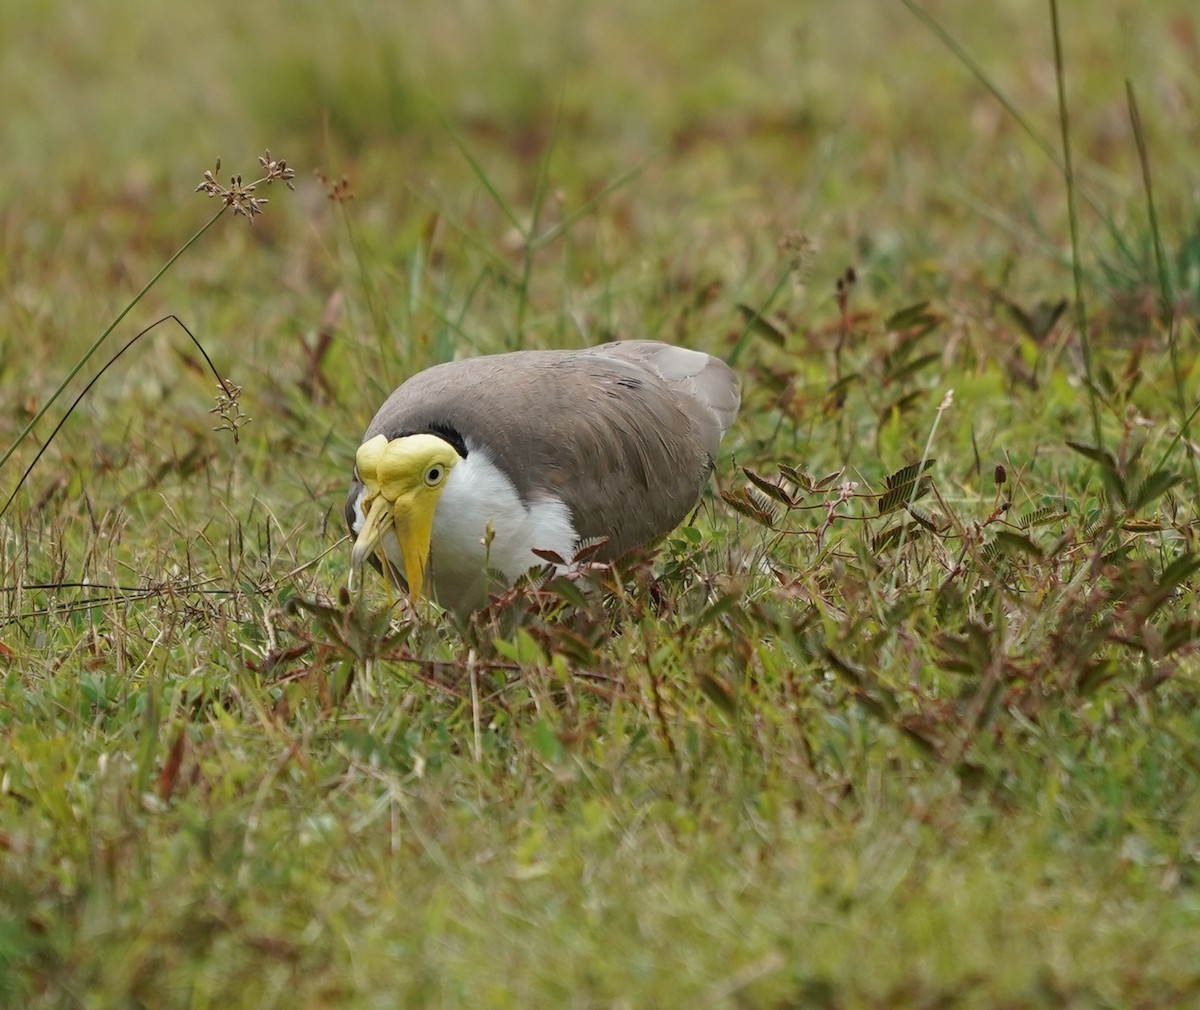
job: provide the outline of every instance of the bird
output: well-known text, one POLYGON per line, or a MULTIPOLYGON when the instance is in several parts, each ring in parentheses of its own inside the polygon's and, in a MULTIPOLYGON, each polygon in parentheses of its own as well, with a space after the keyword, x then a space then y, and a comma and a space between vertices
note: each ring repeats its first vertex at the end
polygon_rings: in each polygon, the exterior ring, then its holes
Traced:
POLYGON ((531 568, 547 563, 535 550, 571 560, 580 546, 601 542, 593 558, 611 561, 672 531, 695 506, 713 469, 722 437, 741 406, 739 378, 723 360, 700 351, 651 340, 626 340, 575 350, 524 350, 455 360, 430 367, 406 379, 379 408, 358 447, 344 514, 353 540, 349 581, 353 590, 367 560, 414 603, 425 591, 441 608, 464 615, 485 606, 498 579, 509 585, 531 568))

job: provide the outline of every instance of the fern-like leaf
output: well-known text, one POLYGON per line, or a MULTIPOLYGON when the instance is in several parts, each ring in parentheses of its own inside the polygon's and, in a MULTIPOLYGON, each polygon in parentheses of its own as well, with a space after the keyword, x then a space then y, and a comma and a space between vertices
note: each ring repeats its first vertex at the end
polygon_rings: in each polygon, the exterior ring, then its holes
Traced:
POLYGON ((742 466, 743 473, 750 482, 765 495, 789 508, 793 507, 799 501, 777 484, 747 468, 742 466))
POLYGON ((1000 551, 1007 555, 1024 554, 1037 560, 1043 560, 1043 551, 1027 535, 1006 530, 997 530, 995 534, 995 544, 1000 551))
POLYGON ((873 536, 871 542, 871 549, 874 554, 881 554, 897 546, 903 531, 902 525, 896 524, 873 536))
POLYGON ((1130 503, 1131 507, 1139 510, 1145 507, 1164 494, 1182 480, 1181 474, 1159 469, 1153 472, 1136 488, 1130 503))
POLYGON ((885 320, 885 329, 893 333, 916 330, 913 336, 922 336, 938 325, 942 319, 936 315, 928 311, 929 301, 923 301, 901 309, 894 313, 885 320))
POLYGON ((826 475, 818 480, 812 490, 819 491, 824 490, 841 477, 844 472, 844 468, 826 475))
POLYGON ((770 343, 778 347, 783 347, 786 343, 786 335, 781 328, 763 314, 761 310, 756 309, 746 303, 738 303, 736 307, 745 321, 748 329, 755 334, 764 338, 770 343))
POLYGON ((1017 525, 1020 529, 1024 530, 1048 524, 1066 518, 1067 513, 1052 505, 1044 505, 1020 515, 1017 525))
POLYGON ((928 459, 923 462, 913 463, 885 477, 885 491, 879 496, 877 507, 879 515, 883 515, 916 501, 928 493, 932 486, 932 479, 923 472, 933 465, 936 460, 928 459))
POLYGON ((721 491, 721 497, 724 502, 739 513, 756 522, 769 528, 773 528, 776 521, 774 506, 762 495, 755 492, 749 492, 745 489, 738 489, 734 491, 721 491), (752 498, 752 494, 762 501, 757 501, 752 498))
POLYGON ((931 532, 936 533, 940 533, 940 528, 931 517, 913 506, 908 506, 907 510, 911 517, 922 527, 931 532))
POLYGON ((782 476, 793 484, 798 488, 808 493, 812 493, 815 489, 814 480, 806 471, 800 470, 784 464, 779 464, 778 467, 782 476))

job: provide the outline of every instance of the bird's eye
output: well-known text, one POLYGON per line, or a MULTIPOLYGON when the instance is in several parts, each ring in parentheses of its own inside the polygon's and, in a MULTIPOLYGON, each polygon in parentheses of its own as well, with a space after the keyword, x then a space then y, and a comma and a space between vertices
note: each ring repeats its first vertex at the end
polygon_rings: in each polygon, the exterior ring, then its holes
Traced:
POLYGON ((433 465, 427 471, 425 477, 426 482, 428 486, 436 486, 442 479, 444 475, 444 468, 440 465, 433 465))

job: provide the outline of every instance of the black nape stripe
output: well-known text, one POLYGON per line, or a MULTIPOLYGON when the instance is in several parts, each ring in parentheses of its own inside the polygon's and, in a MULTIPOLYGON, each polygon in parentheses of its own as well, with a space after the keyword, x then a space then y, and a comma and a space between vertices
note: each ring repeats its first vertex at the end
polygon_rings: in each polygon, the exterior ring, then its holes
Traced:
POLYGON ((467 446, 461 434, 452 426, 446 423, 434 422, 421 427, 415 427, 402 431, 394 437, 400 438, 418 434, 430 434, 441 438, 451 445, 462 459, 466 459, 468 455, 467 446))

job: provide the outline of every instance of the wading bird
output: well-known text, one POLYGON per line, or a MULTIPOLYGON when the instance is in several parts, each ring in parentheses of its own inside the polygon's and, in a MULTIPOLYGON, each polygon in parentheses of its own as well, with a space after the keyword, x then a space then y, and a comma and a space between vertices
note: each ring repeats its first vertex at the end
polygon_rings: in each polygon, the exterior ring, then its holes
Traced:
POLYGON ((434 366, 411 377, 393 392, 372 420, 358 449, 345 515, 354 540, 351 559, 352 585, 368 559, 415 600, 426 587, 441 606, 462 613, 486 604, 491 571, 510 583, 530 568, 546 562, 532 551, 541 548, 569 560, 582 542, 607 538, 594 557, 611 560, 674 529, 695 505, 713 467, 721 437, 737 414, 740 398, 737 378, 724 362, 705 353, 651 341, 627 341, 576 351, 523 351, 473 358, 434 366))

